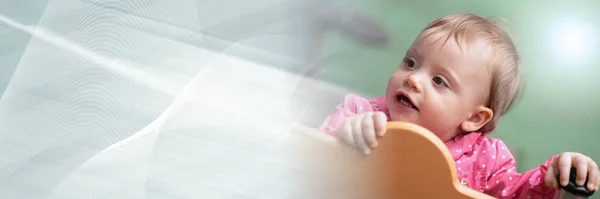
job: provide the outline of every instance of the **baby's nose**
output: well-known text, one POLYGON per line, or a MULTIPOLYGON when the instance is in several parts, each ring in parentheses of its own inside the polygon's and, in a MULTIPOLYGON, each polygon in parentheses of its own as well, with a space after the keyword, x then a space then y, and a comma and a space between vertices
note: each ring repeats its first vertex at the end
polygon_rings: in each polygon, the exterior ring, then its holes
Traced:
POLYGON ((415 91, 420 93, 422 91, 422 87, 420 82, 418 78, 414 75, 409 75, 404 81, 405 86, 406 86, 411 89, 415 91))

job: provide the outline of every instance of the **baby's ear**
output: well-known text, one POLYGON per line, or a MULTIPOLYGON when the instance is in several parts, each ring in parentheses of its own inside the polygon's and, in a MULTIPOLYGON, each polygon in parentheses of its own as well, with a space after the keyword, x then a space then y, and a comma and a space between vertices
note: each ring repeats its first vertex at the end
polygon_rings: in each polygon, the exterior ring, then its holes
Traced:
POLYGON ((475 109, 475 110, 466 120, 461 123, 461 127, 464 132, 473 132, 479 130, 491 120, 493 116, 493 111, 490 109, 484 106, 480 106, 475 109))

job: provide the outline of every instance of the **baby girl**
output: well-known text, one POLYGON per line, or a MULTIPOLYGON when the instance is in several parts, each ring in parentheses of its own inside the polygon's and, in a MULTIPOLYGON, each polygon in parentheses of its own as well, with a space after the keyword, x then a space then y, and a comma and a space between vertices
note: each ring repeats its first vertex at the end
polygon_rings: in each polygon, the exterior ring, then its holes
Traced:
POLYGON ((369 99, 352 94, 347 95, 343 101, 318 129, 334 136, 368 154, 377 146, 377 139, 384 136, 387 121, 399 121, 410 122, 425 127, 436 135, 446 144, 454 159, 459 179, 464 185, 498 198, 552 198, 559 185, 565 186, 568 182, 571 167, 577 168, 576 184, 583 186, 588 177, 587 189, 597 191, 600 178, 597 165, 590 157, 577 153, 563 153, 552 157, 540 166, 522 173, 517 173, 515 159, 501 140, 486 137, 496 126, 501 116, 507 112, 515 103, 521 90, 519 56, 509 36, 493 22, 475 15, 467 14, 458 14, 444 17, 433 22, 424 29, 407 51, 403 61, 391 76, 388 83, 385 96, 369 99))

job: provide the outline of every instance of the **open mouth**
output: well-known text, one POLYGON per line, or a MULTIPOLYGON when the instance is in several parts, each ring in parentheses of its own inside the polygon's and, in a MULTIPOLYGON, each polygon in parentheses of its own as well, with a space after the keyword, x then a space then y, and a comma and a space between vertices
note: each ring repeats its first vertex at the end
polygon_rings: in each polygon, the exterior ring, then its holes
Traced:
POLYGON ((396 99, 399 104, 403 105, 410 108, 414 109, 418 111, 419 110, 414 104, 411 100, 406 94, 402 92, 398 92, 396 95, 396 99))

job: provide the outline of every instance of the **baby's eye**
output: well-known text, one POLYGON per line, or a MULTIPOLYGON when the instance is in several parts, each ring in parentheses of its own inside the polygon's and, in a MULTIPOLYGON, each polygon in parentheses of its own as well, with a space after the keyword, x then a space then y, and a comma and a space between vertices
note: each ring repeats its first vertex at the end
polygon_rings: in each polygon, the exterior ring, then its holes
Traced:
POLYGON ((446 83, 442 77, 436 76, 434 77, 432 78, 434 79, 432 79, 435 84, 441 86, 448 87, 447 83, 446 83))
POLYGON ((408 68, 409 67, 411 69, 417 68, 416 67, 416 62, 413 60, 409 58, 408 58, 404 60, 406 61, 405 62, 408 68))

